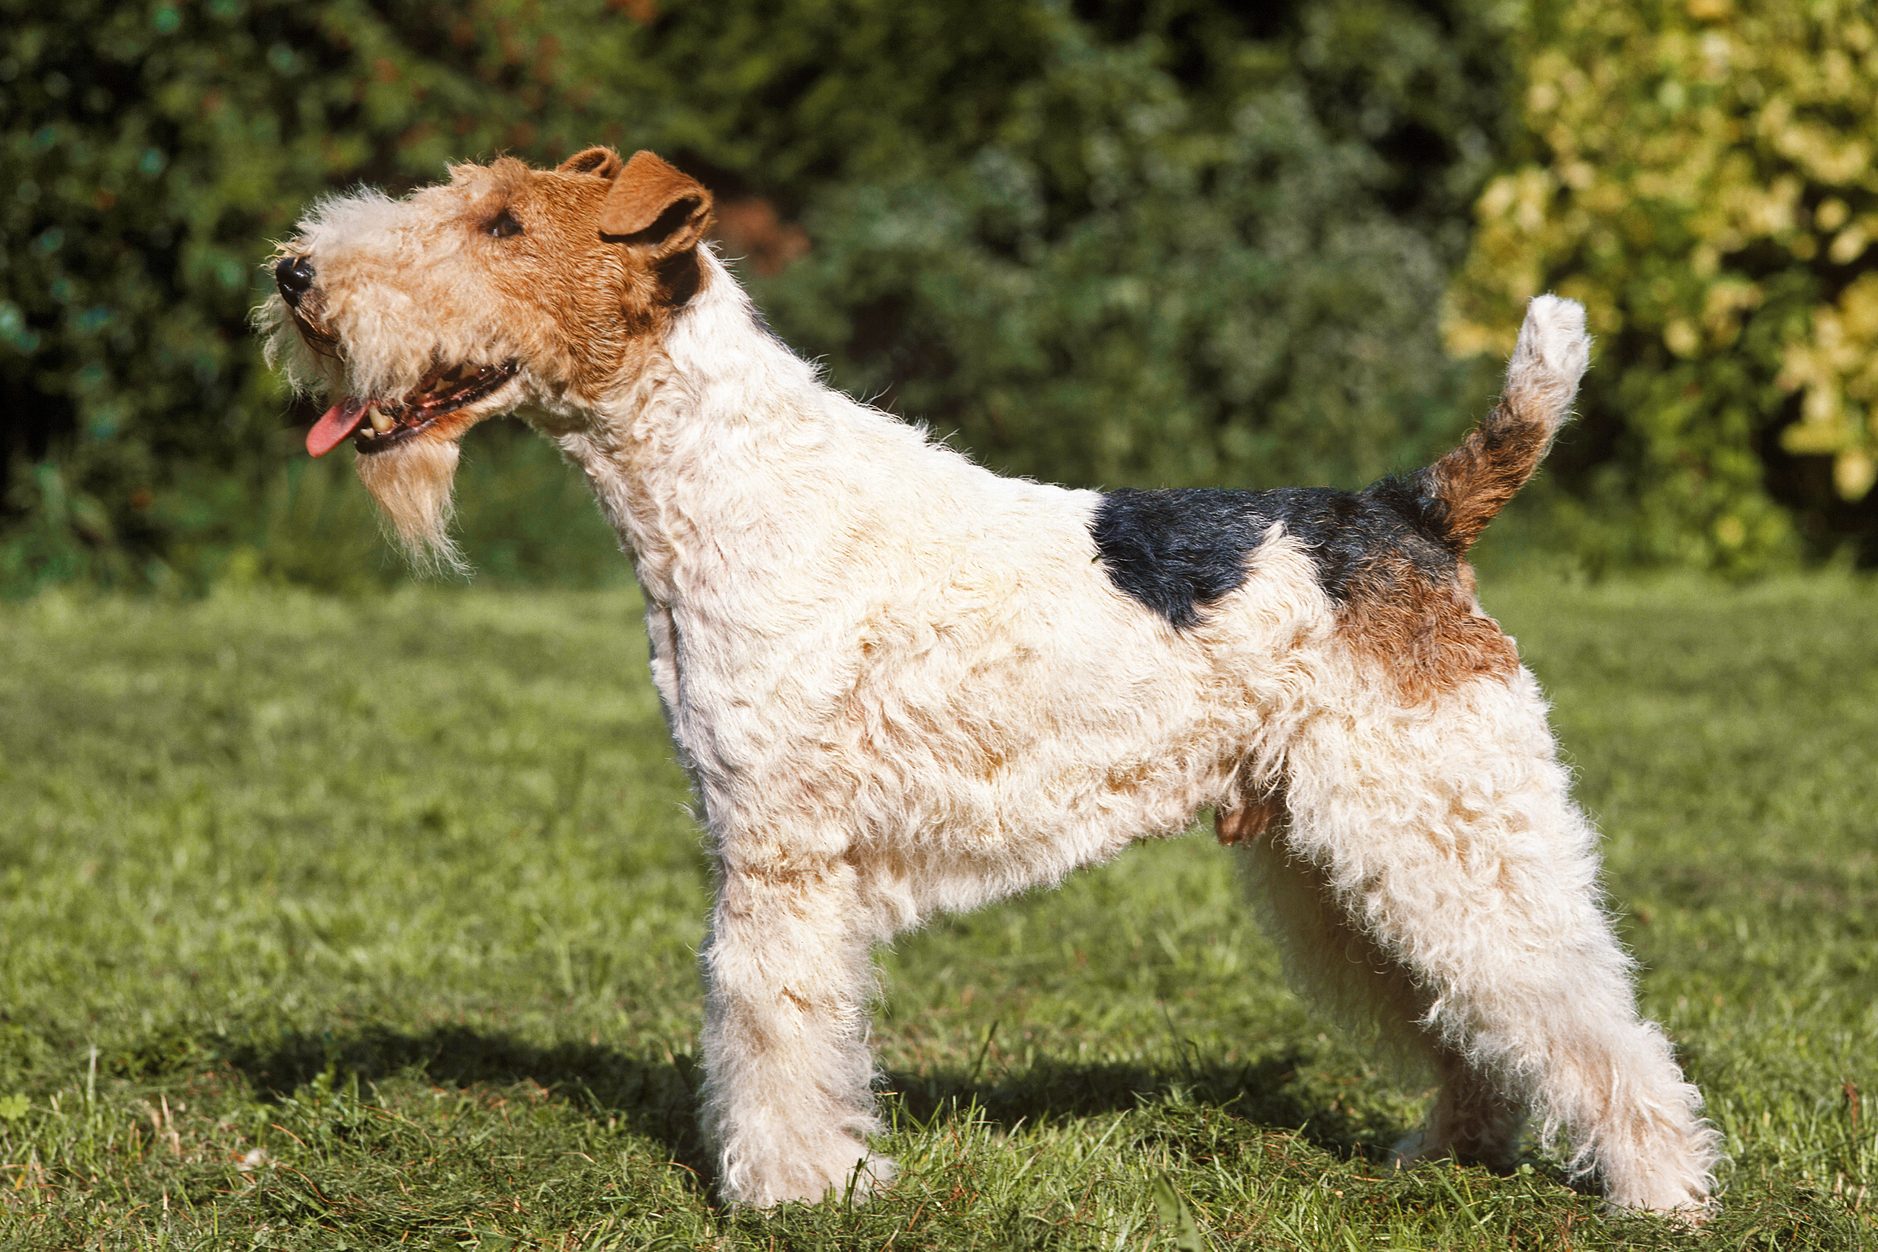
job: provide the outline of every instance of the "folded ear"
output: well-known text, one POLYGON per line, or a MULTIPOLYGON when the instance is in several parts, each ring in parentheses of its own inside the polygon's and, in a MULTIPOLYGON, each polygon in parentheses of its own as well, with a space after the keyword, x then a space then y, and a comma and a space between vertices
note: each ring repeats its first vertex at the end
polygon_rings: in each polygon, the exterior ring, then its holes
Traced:
POLYGON ((613 178, 621 168, 623 161, 611 147, 597 146, 585 149, 570 156, 557 167, 557 172, 593 174, 603 178, 613 178))
POLYGON ((598 217, 600 234, 646 250, 654 260, 674 255, 696 247, 711 222, 712 196, 703 186, 651 152, 642 150, 632 156, 614 178, 612 187, 598 217))

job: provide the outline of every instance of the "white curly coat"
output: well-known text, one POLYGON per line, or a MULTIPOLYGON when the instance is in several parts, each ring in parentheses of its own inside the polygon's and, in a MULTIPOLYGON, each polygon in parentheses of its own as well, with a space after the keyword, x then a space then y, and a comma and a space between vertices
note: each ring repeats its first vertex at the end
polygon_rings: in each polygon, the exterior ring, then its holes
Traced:
MULTIPOLYGON (((1296 981, 1431 1064, 1444 1086, 1410 1159, 1443 1152, 1507 1161, 1528 1111, 1621 1206, 1696 1212, 1709 1200, 1718 1144, 1660 1029, 1638 1016, 1629 971, 1598 893, 1594 832, 1571 801, 1537 682, 1520 666, 1459 681, 1430 698, 1406 699, 1374 655, 1350 646, 1307 544, 1275 525, 1248 559, 1244 580, 1183 631, 1117 588, 1091 539, 1098 494, 997 476, 906 423, 837 393, 765 329, 731 274, 694 238, 696 290, 602 378, 550 364, 542 330, 485 276, 490 246, 460 228, 521 181, 465 166, 450 184, 399 202, 365 193, 324 203, 286 246, 318 269, 322 324, 340 341, 343 363, 311 357, 279 300, 260 310, 274 349, 305 386, 385 395, 413 386, 428 362, 518 359, 522 373, 483 410, 518 408, 581 469, 633 559, 645 593, 653 677, 704 814, 720 875, 705 947, 704 1116, 726 1198, 758 1207, 881 1183, 892 1169, 866 1142, 877 1126, 868 1033, 872 948, 937 911, 970 909, 1110 858, 1134 840, 1183 832, 1205 809, 1276 805, 1280 820, 1236 844, 1296 981)), ((359 459, 406 540, 441 541, 455 443, 464 427, 359 459), (400 506, 401 483, 430 503, 400 506)), ((1546 438, 1565 415, 1589 346, 1576 305, 1545 297, 1533 303, 1508 382, 1545 396, 1546 438)), ((547 309, 575 337, 624 334, 547 309)), ((625 180, 616 159, 588 163, 598 177, 625 180)), ((648 263, 620 245, 627 279, 648 263)))

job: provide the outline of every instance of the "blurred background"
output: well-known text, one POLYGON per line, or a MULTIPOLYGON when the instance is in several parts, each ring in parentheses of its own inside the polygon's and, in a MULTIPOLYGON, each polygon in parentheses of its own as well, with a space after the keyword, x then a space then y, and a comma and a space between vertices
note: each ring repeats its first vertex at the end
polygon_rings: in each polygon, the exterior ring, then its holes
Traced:
MULTIPOLYGON (((508 152, 545 165, 591 143, 655 148, 717 191, 722 242, 781 334, 846 390, 930 423, 997 468, 1083 485, 1360 483, 1444 448, 1490 400, 1525 297, 1552 288, 1585 301, 1599 341, 1581 412, 1531 499, 1497 528, 1486 562, 1550 558, 1587 572, 1675 565, 1745 576, 1793 566, 1878 561, 1878 21, 1868 0, 1335 0, 1262 4, 779 0, 765 5, 628 0, 289 3, 284 0, 0 0, 0 595, 72 583, 190 593, 223 583, 285 583, 356 592, 398 579, 342 456, 310 463, 299 448, 307 412, 267 374, 245 318, 267 289, 260 262, 313 196, 363 182, 400 190, 441 177, 448 161, 508 152)), ((578 480, 518 429, 485 429, 470 441, 463 485, 467 547, 488 579, 587 584, 628 577, 578 480)))

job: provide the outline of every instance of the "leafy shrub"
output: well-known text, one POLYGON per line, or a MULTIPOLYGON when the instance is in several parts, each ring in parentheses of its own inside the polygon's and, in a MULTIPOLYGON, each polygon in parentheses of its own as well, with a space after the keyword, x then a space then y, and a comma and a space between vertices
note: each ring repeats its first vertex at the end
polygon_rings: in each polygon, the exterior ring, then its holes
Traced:
POLYGON ((806 219, 816 250, 762 291, 779 326, 828 355, 836 382, 961 432, 964 443, 1005 469, 1087 483, 1361 481, 1419 458, 1469 418, 1430 315, 1460 240, 1438 223, 1454 220, 1490 146, 1489 110, 1467 58, 1404 5, 1323 5, 1257 39, 1245 28, 1183 25, 1200 11, 1172 5, 1123 36, 1063 17, 1047 28, 1036 65, 977 144, 954 159, 911 161, 817 197, 806 219))
POLYGON ((0 157, 12 183, 0 196, 0 402, 9 414, 0 451, 7 465, 5 511, 16 537, 0 567, 12 589, 77 575, 135 584, 194 577, 220 562, 198 560, 194 547, 225 548, 253 535, 268 489, 297 442, 283 424, 284 399, 261 366, 244 319, 264 284, 257 264, 311 196, 361 178, 434 176, 448 155, 518 140, 521 117, 547 97, 544 83, 523 81, 514 23, 493 12, 435 31, 412 4, 380 8, 351 0, 319 5, 243 1, 37 4, 8 0, 0 10, 10 35, 0 51, 0 157), (508 81, 496 110, 486 108, 487 84, 508 81))
POLYGON ((1578 479, 1605 508, 1597 541, 1617 556, 1753 569, 1792 553, 1802 540, 1820 548, 1850 534, 1878 556, 1878 251, 1878 22, 1866 0, 1658 0, 1616 6, 1599 0, 1541 0, 1515 42, 1527 76, 1523 106, 1533 145, 1527 160, 1491 182, 1479 197, 1473 250, 1453 289, 1447 339, 1458 352, 1505 348, 1516 302, 1550 286, 1585 301, 1600 344, 1587 382, 1586 425, 1577 445, 1578 479))

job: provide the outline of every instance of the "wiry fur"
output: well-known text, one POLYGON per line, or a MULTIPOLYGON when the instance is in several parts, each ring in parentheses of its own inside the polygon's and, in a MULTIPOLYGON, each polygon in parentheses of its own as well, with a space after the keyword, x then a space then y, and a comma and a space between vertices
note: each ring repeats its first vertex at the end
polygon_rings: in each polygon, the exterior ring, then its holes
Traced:
POLYGON ((470 568, 449 531, 454 512, 454 477, 461 453, 455 441, 415 440, 377 455, 358 457, 354 463, 359 477, 374 499, 389 535, 413 567, 424 572, 466 575, 470 568))
POLYGON ((1421 475, 1437 506, 1437 524, 1458 552, 1466 551, 1496 514, 1533 475, 1567 416, 1577 381, 1587 367, 1589 348, 1582 306, 1558 297, 1546 294, 1532 300, 1508 367, 1506 385, 1499 403, 1459 447, 1440 458, 1421 475))
MULTIPOLYGON (((1139 838, 1176 833, 1216 806, 1298 980, 1432 1064, 1445 1083, 1419 1150, 1507 1160, 1526 1109, 1624 1206, 1693 1211, 1710 1196, 1718 1143, 1659 1029, 1637 1016, 1630 973, 1599 894, 1593 831, 1570 799, 1537 684, 1476 601, 1461 551, 1531 469, 1564 416, 1587 356, 1576 305, 1535 301, 1497 414, 1423 482, 1330 502, 1297 530, 1276 514, 1243 535, 1240 577, 1206 580, 1176 622, 1143 602, 1103 564, 1092 529, 1102 497, 994 475, 911 426, 837 394, 763 328, 733 278, 698 240, 709 196, 673 170, 626 189, 635 167, 586 152, 558 171, 456 170, 451 184, 393 203, 368 194, 323 204, 291 249, 319 272, 317 326, 337 339, 345 384, 361 395, 406 385, 435 359, 515 357, 524 369, 502 393, 422 438, 447 443, 485 414, 516 407, 578 465, 633 556, 646 599, 653 679, 700 801, 718 868, 718 895, 701 957, 706 993, 704 1116, 728 1199, 759 1206, 877 1184, 892 1172, 866 1145, 876 1125, 867 1034, 871 947, 938 911, 972 908, 1104 860, 1139 838), (495 202, 513 206, 532 248, 476 234, 495 202), (601 237, 598 205, 631 191, 633 235, 601 237)), ((386 480, 439 464, 385 460, 386 480)), ((268 320, 291 353, 299 332, 277 315, 268 320)))

